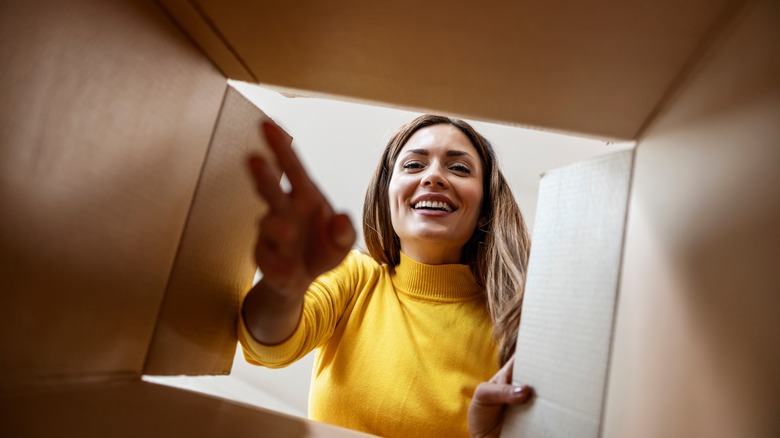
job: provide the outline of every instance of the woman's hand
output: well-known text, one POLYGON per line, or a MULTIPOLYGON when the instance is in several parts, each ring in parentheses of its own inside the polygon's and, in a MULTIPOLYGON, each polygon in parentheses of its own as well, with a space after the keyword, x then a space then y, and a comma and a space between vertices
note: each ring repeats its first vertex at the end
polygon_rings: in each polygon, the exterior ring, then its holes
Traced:
POLYGON ((298 293, 300 283, 305 288, 319 275, 337 266, 344 258, 355 241, 355 231, 348 216, 334 213, 332 207, 309 177, 291 146, 291 137, 275 124, 264 121, 262 128, 280 169, 286 175, 291 187, 289 192, 284 192, 279 184, 281 175, 261 156, 249 157, 249 166, 258 192, 268 202, 269 210, 260 223, 260 233, 255 252, 256 261, 263 274, 264 281, 278 290, 294 289, 298 293))
POLYGON ((500 436, 505 410, 508 404, 521 404, 527 402, 534 391, 527 385, 517 386, 511 385, 514 359, 512 358, 488 381, 478 385, 468 411, 468 421, 469 431, 472 438, 491 438, 500 436))
POLYGON ((255 249, 255 259, 263 275, 261 282, 247 295, 243 307, 244 317, 253 336, 261 342, 270 343, 280 342, 292 333, 296 325, 305 292, 312 281, 321 274, 336 267, 345 257, 355 241, 356 233, 348 216, 334 213, 332 207, 309 177, 291 146, 291 137, 276 125, 270 122, 263 122, 262 129, 280 170, 285 174, 290 184, 290 191, 284 191, 280 186, 281 173, 273 168, 265 158, 258 156, 249 156, 248 165, 258 193, 268 203, 268 210, 260 223, 259 237, 255 249))

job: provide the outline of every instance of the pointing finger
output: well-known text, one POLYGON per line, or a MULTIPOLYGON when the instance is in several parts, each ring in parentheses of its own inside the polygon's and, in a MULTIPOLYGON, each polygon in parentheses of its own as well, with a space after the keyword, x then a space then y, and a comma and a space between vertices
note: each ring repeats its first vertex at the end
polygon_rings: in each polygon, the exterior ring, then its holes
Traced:
POLYGON ((287 196, 282 190, 279 184, 280 180, 280 175, 269 164, 264 158, 257 156, 250 156, 248 160, 249 167, 254 183, 257 192, 268 202, 269 206, 272 210, 283 210, 287 204, 287 196))
POLYGON ((268 121, 263 121, 262 128, 268 142, 269 146, 275 155, 281 169, 287 177, 290 183, 293 192, 297 190, 313 190, 319 193, 314 184, 311 180, 291 145, 291 138, 288 134, 275 124, 268 121))

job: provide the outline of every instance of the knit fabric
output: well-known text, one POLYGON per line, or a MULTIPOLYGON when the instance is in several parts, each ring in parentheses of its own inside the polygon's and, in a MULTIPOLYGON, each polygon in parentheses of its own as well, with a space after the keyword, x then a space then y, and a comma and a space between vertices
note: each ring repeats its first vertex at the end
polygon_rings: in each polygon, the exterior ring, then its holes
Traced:
POLYGON ((353 250, 338 267, 318 278, 310 287, 305 297, 301 319, 295 332, 283 343, 271 346, 258 343, 248 332, 242 320, 239 326, 239 337, 247 362, 270 367, 284 367, 317 348, 309 400, 309 415, 311 419, 383 436, 395 437, 424 436, 467 436, 467 408, 478 383, 491 379, 497 370, 497 347, 491 336, 492 325, 483 294, 466 265, 428 265, 416 262, 402 254, 394 273, 368 256, 353 250))

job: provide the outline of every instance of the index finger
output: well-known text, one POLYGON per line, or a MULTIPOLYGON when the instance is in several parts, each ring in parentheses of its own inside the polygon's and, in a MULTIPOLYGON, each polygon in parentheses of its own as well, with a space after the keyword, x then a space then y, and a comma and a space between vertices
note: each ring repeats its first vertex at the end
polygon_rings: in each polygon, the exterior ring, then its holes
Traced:
POLYGON ((291 145, 292 138, 283 130, 277 125, 269 121, 263 121, 262 128, 269 145, 276 158, 280 168, 285 173, 293 191, 298 190, 314 190, 318 192, 315 185, 311 180, 291 145))
POLYGON ((251 155, 248 159, 248 165, 256 191, 266 200, 272 210, 283 210, 287 203, 286 196, 283 192, 279 184, 280 174, 270 167, 266 159, 257 155, 251 155))

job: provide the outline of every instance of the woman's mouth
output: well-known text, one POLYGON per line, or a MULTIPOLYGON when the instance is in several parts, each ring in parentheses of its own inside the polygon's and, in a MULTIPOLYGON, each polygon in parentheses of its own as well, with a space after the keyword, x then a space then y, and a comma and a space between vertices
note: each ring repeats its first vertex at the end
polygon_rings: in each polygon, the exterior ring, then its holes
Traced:
POLYGON ((440 211, 451 212, 455 210, 448 204, 444 202, 440 201, 436 201, 424 200, 425 201, 420 201, 414 204, 413 208, 417 210, 419 209, 430 210, 435 210, 440 211))

